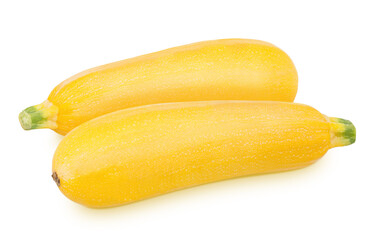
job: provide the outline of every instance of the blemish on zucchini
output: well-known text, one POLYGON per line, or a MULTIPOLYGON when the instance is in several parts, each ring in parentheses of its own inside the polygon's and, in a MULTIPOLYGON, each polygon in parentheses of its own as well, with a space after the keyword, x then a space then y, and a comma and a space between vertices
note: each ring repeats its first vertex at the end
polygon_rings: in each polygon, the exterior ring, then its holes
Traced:
POLYGON ((54 173, 51 175, 53 179, 56 183, 59 188, 60 186, 60 179, 57 174, 56 172, 52 172, 54 173))

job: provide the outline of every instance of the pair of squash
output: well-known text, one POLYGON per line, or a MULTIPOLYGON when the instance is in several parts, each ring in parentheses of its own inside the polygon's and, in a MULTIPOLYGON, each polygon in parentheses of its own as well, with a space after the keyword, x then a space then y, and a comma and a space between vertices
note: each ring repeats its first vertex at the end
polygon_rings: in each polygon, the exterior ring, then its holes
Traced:
POLYGON ((90 207, 104 207, 117 206, 184 188, 234 177, 302 168, 314 162, 334 147, 352 144, 355 140, 355 128, 351 122, 343 119, 327 117, 313 108, 306 105, 292 103, 296 95, 298 83, 297 73, 293 63, 286 53, 269 43, 255 40, 239 39, 226 39, 196 43, 178 47, 97 67, 75 75, 58 85, 43 103, 26 109, 18 116, 23 129, 49 128, 65 136, 56 150, 53 161, 53 178, 62 192, 71 200, 90 207))

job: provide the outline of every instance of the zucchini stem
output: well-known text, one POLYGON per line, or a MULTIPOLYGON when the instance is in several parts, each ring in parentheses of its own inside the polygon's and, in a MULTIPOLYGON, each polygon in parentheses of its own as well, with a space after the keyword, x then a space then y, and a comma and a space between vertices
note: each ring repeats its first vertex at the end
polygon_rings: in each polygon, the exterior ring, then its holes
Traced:
POLYGON ((351 121, 340 118, 331 117, 329 118, 330 122, 331 146, 332 148, 334 147, 345 146, 353 144, 356 140, 356 129, 354 125, 353 125, 351 121))
POLYGON ((57 123, 58 107, 54 105, 48 100, 43 102, 43 103, 29 107, 23 110, 19 115, 19 120, 21 125, 24 130, 47 128, 53 129, 57 128, 57 123))

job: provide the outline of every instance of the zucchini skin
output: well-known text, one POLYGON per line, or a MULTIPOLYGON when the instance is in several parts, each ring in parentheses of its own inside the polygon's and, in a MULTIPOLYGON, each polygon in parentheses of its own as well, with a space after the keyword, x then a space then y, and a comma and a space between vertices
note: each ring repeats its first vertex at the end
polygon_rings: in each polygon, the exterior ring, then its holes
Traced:
POLYGON ((311 107, 299 104, 279 102, 239 101, 208 101, 206 102, 188 102, 151 105, 117 111, 86 122, 69 133, 58 146, 53 159, 53 176, 62 193, 72 200, 89 207, 100 208, 117 206, 137 201, 181 189, 217 181, 250 175, 283 171, 302 168, 313 163, 324 155, 330 148, 352 144, 355 140, 355 128, 351 122, 336 118, 329 118, 311 107))
POLYGON ((82 123, 99 116, 115 111, 127 108, 158 103, 218 100, 260 100, 293 102, 296 95, 298 86, 298 79, 297 72, 293 63, 287 54, 280 49, 269 43, 250 39, 223 39, 194 43, 136 57, 86 70, 67 79, 54 88, 45 102, 32 107, 20 114, 20 121, 24 129, 30 129, 49 128, 63 135, 82 123))

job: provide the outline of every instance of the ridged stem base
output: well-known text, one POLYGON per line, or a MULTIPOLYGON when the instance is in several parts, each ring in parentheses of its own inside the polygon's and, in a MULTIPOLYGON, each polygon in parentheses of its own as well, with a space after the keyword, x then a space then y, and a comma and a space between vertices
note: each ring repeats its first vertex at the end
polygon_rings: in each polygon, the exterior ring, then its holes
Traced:
POLYGON ((352 144, 356 141, 356 129, 354 125, 353 125, 351 121, 340 118, 331 117, 329 118, 330 122, 331 146, 331 148, 335 147, 351 145, 352 144))
POLYGON ((19 120, 21 125, 24 130, 36 129, 47 128, 53 129, 57 128, 57 123, 58 107, 54 105, 48 100, 43 102, 43 103, 29 107, 22 111, 19 115, 19 120))

